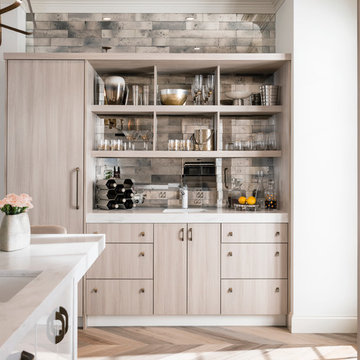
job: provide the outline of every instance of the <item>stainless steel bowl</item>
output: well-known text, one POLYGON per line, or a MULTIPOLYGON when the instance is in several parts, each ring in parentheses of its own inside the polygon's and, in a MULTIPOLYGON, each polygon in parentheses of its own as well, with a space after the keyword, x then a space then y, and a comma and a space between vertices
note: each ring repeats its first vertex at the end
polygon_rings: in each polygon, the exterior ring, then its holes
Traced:
POLYGON ((187 90, 183 89, 162 89, 160 92, 160 96, 161 104, 164 105, 184 105, 186 101, 189 92, 187 90))

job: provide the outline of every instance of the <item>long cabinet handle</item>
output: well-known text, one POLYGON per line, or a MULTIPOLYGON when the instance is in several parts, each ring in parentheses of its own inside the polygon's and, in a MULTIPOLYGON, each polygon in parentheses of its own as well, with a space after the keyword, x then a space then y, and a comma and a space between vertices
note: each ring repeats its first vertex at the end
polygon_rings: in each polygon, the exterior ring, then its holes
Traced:
POLYGON ((79 207, 79 176, 80 168, 78 167, 75 169, 76 173, 76 208, 78 211, 79 207))
POLYGON ((184 241, 184 228, 181 228, 179 232, 179 237, 181 241, 184 241))
POLYGON ((193 240, 193 237, 192 228, 189 228, 188 231, 188 240, 191 241, 193 240))

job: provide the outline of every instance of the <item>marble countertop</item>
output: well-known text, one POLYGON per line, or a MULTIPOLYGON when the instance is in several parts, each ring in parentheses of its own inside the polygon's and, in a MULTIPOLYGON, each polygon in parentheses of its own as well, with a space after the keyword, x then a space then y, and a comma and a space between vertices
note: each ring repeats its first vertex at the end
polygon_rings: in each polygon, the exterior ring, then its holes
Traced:
POLYGON ((42 306, 48 301, 52 301, 52 294, 67 281, 79 281, 103 250, 105 246, 105 235, 82 235, 33 235, 30 246, 22 250, 11 252, 0 252, 0 274, 41 272, 38 276, 23 288, 9 300, 0 303, 0 359, 5 358, 5 354, 12 350, 16 345, 36 323, 38 319, 42 314, 42 306))
POLYGON ((86 223, 288 223, 288 212, 274 210, 270 211, 235 211, 231 209, 219 208, 207 208, 202 212, 191 212, 182 212, 182 209, 174 210, 170 209, 171 212, 164 212, 164 208, 137 208, 133 210, 113 210, 109 211, 103 210, 95 210, 91 213, 87 213, 86 218, 86 223))

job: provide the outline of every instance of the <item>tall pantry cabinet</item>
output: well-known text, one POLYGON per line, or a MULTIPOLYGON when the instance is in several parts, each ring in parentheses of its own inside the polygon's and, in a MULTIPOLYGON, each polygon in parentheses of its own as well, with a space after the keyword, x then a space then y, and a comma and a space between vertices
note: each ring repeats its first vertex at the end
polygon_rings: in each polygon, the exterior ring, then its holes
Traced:
POLYGON ((84 102, 84 61, 46 60, 9 60, 7 64, 8 102, 7 110, 8 114, 7 131, 7 163, 6 186, 7 193, 29 193, 33 198, 34 207, 29 213, 32 225, 41 224, 55 224, 64 226, 69 233, 83 233, 83 154, 84 102))

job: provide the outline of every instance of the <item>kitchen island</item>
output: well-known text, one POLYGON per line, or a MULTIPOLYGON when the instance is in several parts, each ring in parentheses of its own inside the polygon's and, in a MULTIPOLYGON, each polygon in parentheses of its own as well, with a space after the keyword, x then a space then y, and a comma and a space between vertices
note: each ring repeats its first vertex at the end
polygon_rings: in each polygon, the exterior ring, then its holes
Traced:
POLYGON ((37 359, 48 359, 55 354, 61 359, 75 359, 77 344, 77 283, 96 260, 105 247, 105 235, 33 235, 30 247, 14 252, 0 252, 0 321, 1 325, 0 334, 0 359, 18 360, 23 350, 35 355, 37 359))

